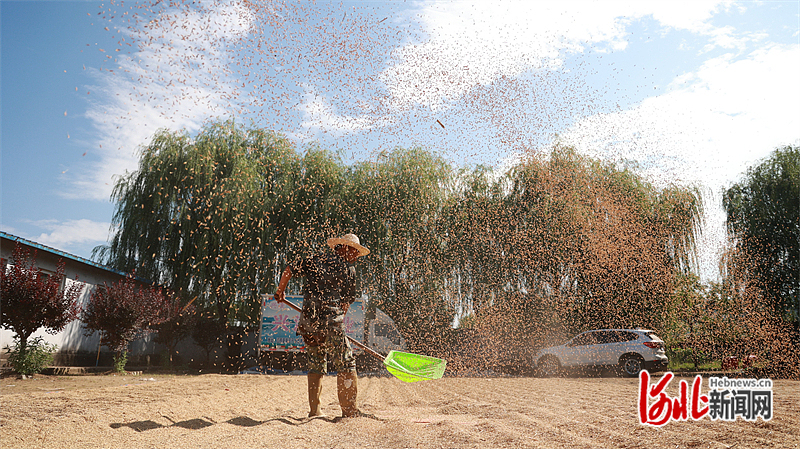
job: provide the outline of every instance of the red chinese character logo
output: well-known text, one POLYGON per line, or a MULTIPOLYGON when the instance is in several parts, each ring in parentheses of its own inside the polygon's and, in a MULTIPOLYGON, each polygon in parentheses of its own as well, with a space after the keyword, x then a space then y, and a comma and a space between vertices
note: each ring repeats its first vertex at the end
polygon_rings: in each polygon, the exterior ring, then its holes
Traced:
POLYGON ((700 401, 708 402, 708 397, 699 393, 702 382, 701 376, 696 376, 693 382, 692 389, 691 409, 689 409, 688 396, 688 383, 684 380, 680 380, 679 397, 675 398, 669 397, 664 391, 674 376, 672 372, 667 372, 654 386, 649 384, 650 376, 648 371, 644 370, 640 372, 640 383, 638 404, 640 424, 661 427, 672 419, 679 421, 686 421, 690 415, 693 420, 699 420, 709 412, 709 406, 699 409, 700 401), (654 403, 650 403, 651 398, 655 399, 654 403))

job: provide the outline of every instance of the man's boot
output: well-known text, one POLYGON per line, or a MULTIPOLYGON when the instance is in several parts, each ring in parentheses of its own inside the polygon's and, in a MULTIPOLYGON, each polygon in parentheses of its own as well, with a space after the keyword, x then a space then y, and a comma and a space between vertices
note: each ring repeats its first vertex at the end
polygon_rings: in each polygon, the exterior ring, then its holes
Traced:
POLYGON ((354 371, 350 372, 340 372, 337 376, 337 389, 338 397, 343 417, 355 417, 360 415, 357 405, 357 373, 354 371))
POLYGON ((309 417, 322 416, 320 409, 320 400, 322 388, 322 383, 323 375, 309 372, 307 376, 308 382, 308 396, 310 411, 308 415, 309 417))

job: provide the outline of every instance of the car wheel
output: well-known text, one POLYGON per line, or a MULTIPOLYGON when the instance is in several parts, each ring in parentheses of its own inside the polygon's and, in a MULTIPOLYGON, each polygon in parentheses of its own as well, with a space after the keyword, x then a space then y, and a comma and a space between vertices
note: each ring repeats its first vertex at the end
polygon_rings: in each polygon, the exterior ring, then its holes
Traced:
POLYGON ((538 360, 537 367, 540 373, 544 377, 553 377, 557 376, 560 372, 561 368, 560 364, 557 358, 553 356, 545 356, 538 360))
POLYGON ((637 377, 644 366, 644 363, 641 357, 635 356, 624 356, 619 363, 620 370, 623 375, 627 377, 637 377))

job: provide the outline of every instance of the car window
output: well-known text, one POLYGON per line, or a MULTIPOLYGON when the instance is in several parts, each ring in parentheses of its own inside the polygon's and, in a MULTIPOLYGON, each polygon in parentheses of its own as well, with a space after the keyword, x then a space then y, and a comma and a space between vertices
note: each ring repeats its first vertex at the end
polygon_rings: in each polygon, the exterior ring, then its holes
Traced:
POLYGON ((617 337, 615 331, 601 331, 596 333, 596 343, 599 344, 613 343, 617 341, 617 337))
POLYGON ((639 335, 633 332, 620 331, 620 340, 618 341, 634 341, 638 339, 639 335))
POLYGON ((580 346, 587 345, 595 343, 595 333, 590 332, 588 333, 581 334, 577 336, 572 340, 571 345, 576 346, 580 346))
POLYGON ((653 340, 662 340, 661 338, 656 335, 656 334, 651 332, 646 335, 653 340))

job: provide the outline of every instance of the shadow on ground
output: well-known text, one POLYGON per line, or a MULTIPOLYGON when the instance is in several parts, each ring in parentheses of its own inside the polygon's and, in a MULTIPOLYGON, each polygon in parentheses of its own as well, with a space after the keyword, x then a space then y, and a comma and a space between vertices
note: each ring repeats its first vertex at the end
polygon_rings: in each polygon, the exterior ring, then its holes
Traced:
MULTIPOLYGON (((138 432, 168 427, 177 427, 194 430, 202 429, 219 423, 208 417, 198 418, 177 422, 166 416, 162 416, 173 423, 169 425, 164 425, 152 420, 148 420, 125 423, 111 423, 110 428, 117 429, 124 427, 128 427, 138 432)), ((321 420, 333 423, 337 423, 347 418, 339 417, 333 417, 323 416, 311 418, 304 417, 300 418, 288 417, 274 418, 262 421, 255 420, 249 417, 243 416, 239 416, 223 422, 223 423, 244 427, 252 427, 273 422, 279 422, 285 424, 296 426, 303 425, 315 420, 321 420)), ((387 421, 372 414, 362 413, 359 417, 383 421, 387 421)))

